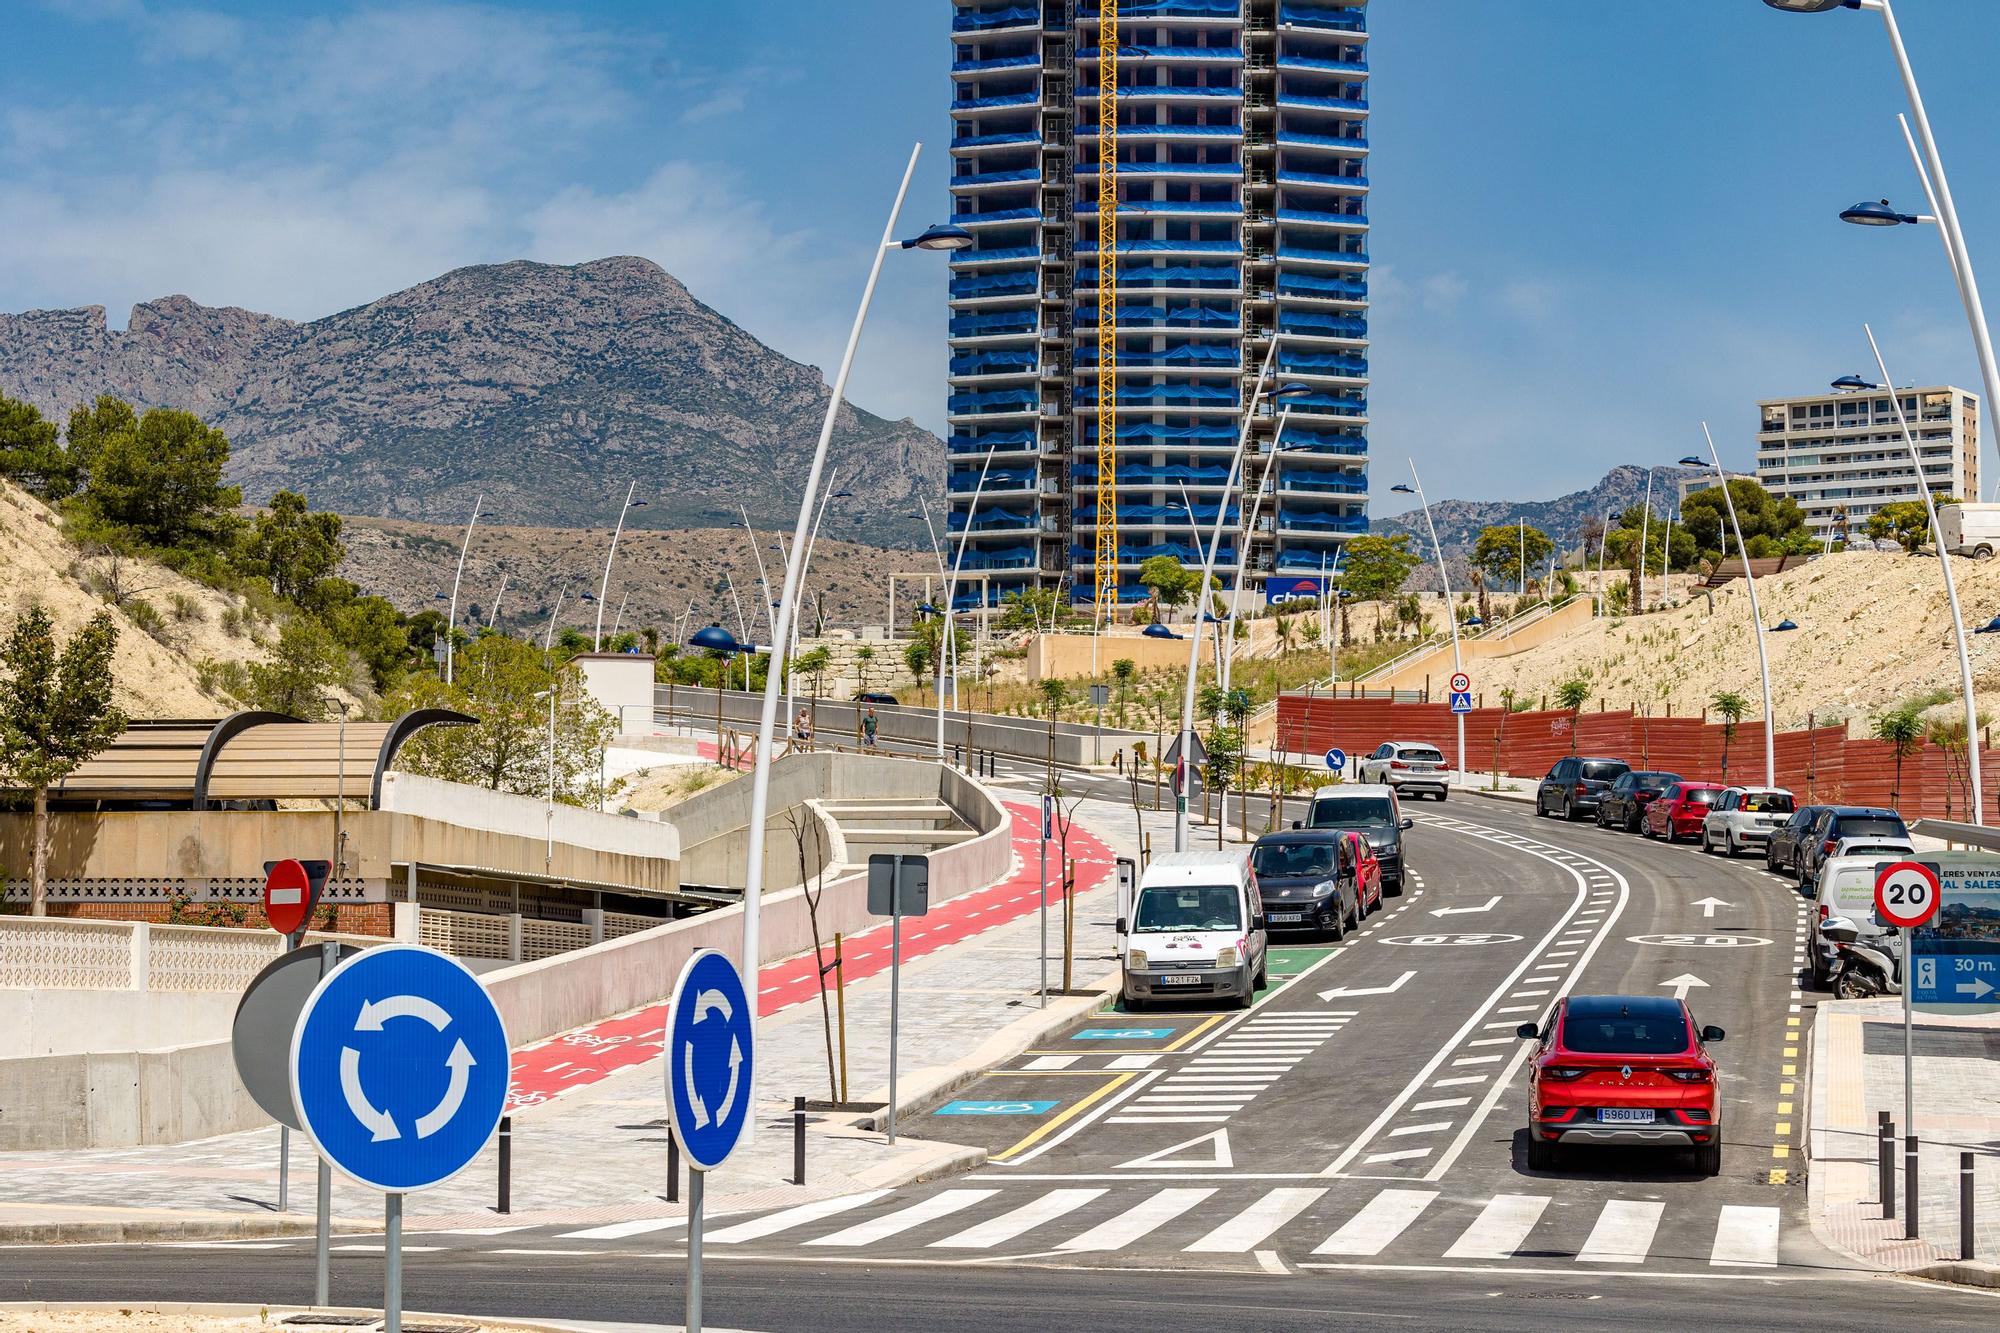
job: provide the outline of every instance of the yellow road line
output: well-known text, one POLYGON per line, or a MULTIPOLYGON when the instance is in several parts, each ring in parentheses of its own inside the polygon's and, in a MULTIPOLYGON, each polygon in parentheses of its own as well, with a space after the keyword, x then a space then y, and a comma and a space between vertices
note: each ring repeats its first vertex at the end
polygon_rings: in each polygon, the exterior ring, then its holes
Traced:
POLYGON ((1135 1077, 1138 1070, 1110 1076, 1103 1086, 1083 1097, 1052 1119, 1047 1121, 1013 1145, 1002 1151, 991 1155, 990 1160, 998 1162, 1007 1160, 1034 1144, 1086 1109, 1135 1077))
POLYGON ((1164 1051, 1174 1051, 1183 1047, 1197 1036, 1222 1022, 1228 1015, 1218 1015, 1209 1017, 1193 1027, 1170 1044, 1160 1049, 1164 1051))
POLYGON ((991 1069, 986 1072, 986 1077, 1049 1076, 1104 1077, 1120 1071, 1092 1070, 1088 1069, 1044 1069, 1040 1070, 1022 1069, 991 1069))

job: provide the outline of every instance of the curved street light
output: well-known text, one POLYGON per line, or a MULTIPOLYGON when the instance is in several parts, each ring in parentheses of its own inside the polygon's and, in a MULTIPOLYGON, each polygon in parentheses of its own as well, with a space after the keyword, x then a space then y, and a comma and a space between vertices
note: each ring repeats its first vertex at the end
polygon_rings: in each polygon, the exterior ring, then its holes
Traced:
POLYGON ((608 583, 615 554, 625 518, 630 509, 645 506, 647 501, 634 498, 636 480, 628 484, 628 491, 617 522, 608 552, 598 594, 593 600, 586 591, 584 599, 597 601, 598 607, 593 636, 593 652, 601 651, 603 604, 608 592, 608 583))
POLYGON ((2000 633, 2000 615, 1997 615, 1985 625, 1971 631, 1976 634, 2000 633))
POLYGON ((476 495, 475 506, 463 539, 452 586, 446 637, 445 684, 452 684, 454 680, 454 635, 458 597, 470 540, 483 504, 483 493, 476 495))
POLYGON ((1876 201, 1863 201, 1841 211, 1838 216, 1844 222, 1856 225, 1881 227, 1935 221, 1935 218, 1925 215, 1913 215, 1903 214, 1891 206, 1887 199, 1876 201))
MULTIPOLYGON (((1390 488, 1393 492, 1414 495, 1419 501, 1432 542, 1443 591, 1445 619, 1451 636, 1454 674, 1462 672, 1463 667, 1457 621, 1452 611, 1451 594, 1447 568, 1436 531, 1413 459, 1410 465, 1414 486, 1399 483, 1390 488)), ((1465 782, 1465 714, 1456 712, 1457 750, 1457 769, 1460 781, 1465 782)))
MULTIPOLYGON (((1763 704, 1766 778, 1765 786, 1775 787, 1775 746, 1772 695, 1764 626, 1761 619, 1751 562, 1734 507, 1727 475, 1722 468, 1709 428, 1704 420, 1702 427, 1719 488, 1723 494, 1731 528, 1744 566, 1744 577, 1749 595, 1750 613, 1758 655, 1763 704)), ((1688 455, 1679 460, 1681 465, 1699 468, 1709 465, 1697 455, 1688 455)), ((1796 625, 1786 620, 1784 626, 1795 629, 1796 625)))

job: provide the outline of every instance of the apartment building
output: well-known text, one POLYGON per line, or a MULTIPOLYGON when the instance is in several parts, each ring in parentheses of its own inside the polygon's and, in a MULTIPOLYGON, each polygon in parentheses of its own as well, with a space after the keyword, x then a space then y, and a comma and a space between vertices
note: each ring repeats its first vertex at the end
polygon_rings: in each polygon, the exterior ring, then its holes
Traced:
POLYGON ((1094 0, 955 0, 952 19, 953 221, 973 231, 977 245, 952 256, 950 287, 949 530, 966 536, 964 567, 990 576, 959 594, 965 606, 1027 587, 1057 588, 1080 604, 1095 597, 1100 525, 1105 525, 1121 603, 1144 599, 1137 572, 1146 558, 1165 554, 1194 567, 1219 511, 1227 525, 1217 564, 1227 587, 1247 541, 1245 582, 1258 595, 1268 577, 1317 577, 1343 541, 1367 530, 1367 0, 1118 0, 1113 134, 1099 125, 1100 13, 1094 0), (1229 465, 1255 379, 1275 338, 1274 382, 1297 386, 1281 446, 1270 405, 1254 420, 1243 478, 1229 486, 1229 465), (1110 168, 1117 193, 1111 255, 1100 253, 1100 171, 1110 168), (1112 345, 1112 411, 1099 413, 1100 346, 1112 345), (1110 422, 1112 468, 1100 476, 1099 422, 1110 422), (1254 526, 1248 517, 1269 474, 1254 526))
MULTIPOLYGON (((1756 477, 1772 494, 1793 499, 1805 510, 1812 531, 1820 536, 1858 534, 1863 521, 1887 503, 1918 498, 1917 481, 1889 390, 1869 388, 1759 401, 1756 477)), ((1978 451, 1979 399, 1975 394, 1946 384, 1894 390, 1918 448, 1925 483, 1934 494, 1979 499, 1978 451)))

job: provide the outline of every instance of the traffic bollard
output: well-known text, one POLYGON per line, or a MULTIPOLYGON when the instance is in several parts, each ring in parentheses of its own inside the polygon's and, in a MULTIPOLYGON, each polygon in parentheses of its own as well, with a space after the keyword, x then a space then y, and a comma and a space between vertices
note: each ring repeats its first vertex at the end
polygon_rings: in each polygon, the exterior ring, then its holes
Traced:
POLYGON ((669 1131, 667 1152, 668 1174, 666 1201, 671 1203, 679 1201, 680 1168, 678 1144, 671 1131, 669 1131))
POLYGON ((1917 1134, 1909 1133, 1905 1137, 1904 1160, 1904 1181, 1905 1239, 1918 1239, 1920 1234, 1918 1211, 1919 1140, 1917 1134))
POLYGON ((1969 1262, 1975 1259, 1974 1224, 1974 1153, 1967 1151, 1960 1154, 1959 1182, 1959 1205, 1960 1255, 1961 1261, 1969 1262))
POLYGON ((498 1133, 498 1198, 497 1213, 508 1214, 511 1210, 511 1116, 502 1116, 498 1133))
POLYGON ((1894 1127, 1887 1110, 1878 1112, 1878 1192, 1884 1220, 1893 1220, 1896 1214, 1894 1148, 1895 1138, 1894 1127))
POLYGON ((794 1127, 794 1179, 793 1183, 802 1186, 806 1183, 806 1137, 805 1132, 806 1120, 805 1107, 807 1098, 795 1095, 793 1105, 794 1127))

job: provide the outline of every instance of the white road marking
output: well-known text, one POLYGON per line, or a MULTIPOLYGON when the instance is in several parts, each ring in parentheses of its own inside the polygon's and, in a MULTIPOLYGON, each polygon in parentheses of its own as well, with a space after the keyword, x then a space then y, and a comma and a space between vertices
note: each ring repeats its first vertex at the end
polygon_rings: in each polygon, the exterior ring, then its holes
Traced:
POLYGON ((1172 1115, 1160 1114, 1150 1115, 1125 1111, 1121 1111, 1109 1118, 1105 1123, 1116 1124, 1219 1124, 1228 1122, 1228 1115, 1172 1115))
POLYGON ((1777 1207, 1726 1205, 1721 1209, 1710 1262, 1712 1266, 1774 1267, 1777 1263, 1780 1226, 1780 1211, 1777 1207))
POLYGON ((1029 1230, 1070 1212, 1106 1193, 1104 1188, 1083 1189, 1055 1189, 1005 1213, 938 1241, 931 1242, 930 1248, 987 1249, 1005 1242, 1029 1230))
POLYGON ((1647 1257, 1665 1206, 1661 1201, 1613 1200, 1606 1203, 1577 1259, 1586 1263, 1641 1263, 1647 1257))
POLYGON ((1440 1088, 1478 1084, 1486 1082, 1489 1076, 1484 1075, 1450 1077, 1436 1080, 1429 1086, 1436 1088, 1440 1088))
POLYGON ((1479 1216, 1443 1254, 1445 1259, 1497 1259, 1509 1257, 1521 1246, 1550 1201, 1549 1196, 1501 1194, 1490 1200, 1479 1216))
POLYGON ((1153 1053, 1135 1054, 1116 1055, 1108 1064, 1107 1068, 1113 1070, 1137 1070, 1151 1068, 1160 1055, 1153 1053))
POLYGON ((1045 1071, 1066 1069, 1078 1063, 1083 1057, 1079 1055, 1050 1055, 1036 1058, 1023 1067, 1025 1071, 1045 1071))
MULTIPOLYGON (((1466 1043, 1467 1047, 1487 1047, 1513 1044, 1522 1039, 1512 1036, 1506 1037, 1482 1038, 1466 1043)), ((1510 1024, 1502 1026, 1516 1026, 1510 1024)))
POLYGON ((1499 1062, 1504 1057, 1497 1054, 1456 1058, 1450 1062, 1453 1067, 1458 1067, 1499 1062))
POLYGON ((1405 1230, 1437 1196, 1435 1192, 1391 1188, 1382 1190, 1359 1211, 1316 1248, 1312 1253, 1369 1256, 1378 1255, 1405 1230))
POLYGON ((1116 1216, 1059 1245, 1058 1250, 1074 1252, 1096 1252, 1120 1250, 1151 1233, 1216 1193, 1213 1187, 1203 1188, 1169 1188, 1160 1190, 1116 1216))
POLYGON ((1452 1122, 1447 1121, 1398 1127, 1389 1131, 1389 1137, 1405 1136, 1423 1133, 1431 1133, 1450 1128, 1452 1122))
POLYGON ((1432 1150, 1428 1147, 1423 1148, 1409 1149, 1370 1154, 1362 1158, 1363 1165, 1371 1165, 1418 1158, 1428 1156, 1432 1150))
POLYGON ((1326 1193, 1326 1188, 1280 1188, 1269 1191, 1235 1216, 1185 1248, 1184 1253, 1242 1253, 1254 1248, 1275 1231, 1310 1206, 1326 1193))
POLYGON ((1414 1104, 1409 1109, 1413 1111, 1420 1111, 1452 1108, 1469 1104, 1471 1099, 1467 1097, 1458 1097, 1430 1100, 1414 1104))
POLYGON ((555 1238, 560 1239, 595 1239, 608 1240, 652 1233, 686 1225, 686 1217, 643 1219, 623 1222, 587 1229, 561 1233, 555 1238))
POLYGON ((962 1189, 939 1193, 910 1206, 830 1234, 808 1240, 806 1245, 847 1247, 871 1244, 898 1235, 915 1227, 961 1211, 1000 1193, 998 1189, 962 1189))
POLYGON ((758 1239, 865 1205, 889 1193, 885 1188, 810 1202, 729 1227, 705 1236, 705 1243, 733 1244, 758 1239))

